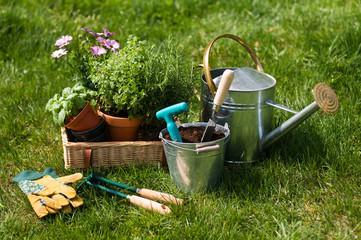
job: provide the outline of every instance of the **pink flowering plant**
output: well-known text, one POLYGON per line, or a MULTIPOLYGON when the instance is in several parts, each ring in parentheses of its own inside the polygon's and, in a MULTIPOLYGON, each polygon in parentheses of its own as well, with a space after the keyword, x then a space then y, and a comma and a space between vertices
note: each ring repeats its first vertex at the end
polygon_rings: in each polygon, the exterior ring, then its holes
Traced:
POLYGON ((54 122, 62 127, 70 116, 76 116, 82 109, 88 100, 94 107, 97 103, 97 93, 94 88, 94 85, 89 81, 89 77, 92 72, 98 70, 97 66, 111 55, 116 53, 120 46, 116 40, 110 39, 109 38, 116 34, 113 33, 104 28, 102 33, 98 33, 86 28, 81 28, 81 30, 85 31, 85 35, 79 35, 79 39, 73 39, 73 37, 68 35, 63 36, 55 41, 55 46, 58 47, 50 56, 56 61, 60 61, 60 58, 67 58, 73 71, 75 83, 73 87, 65 87, 60 94, 55 94, 48 102, 46 106, 46 110, 52 113, 54 122))
POLYGON ((74 77, 76 81, 82 80, 88 82, 89 82, 89 75, 97 70, 95 66, 99 63, 107 59, 110 55, 118 52, 120 45, 115 39, 109 39, 116 34, 112 32, 103 27, 103 32, 99 33, 87 28, 82 28, 80 29, 86 33, 84 34, 80 34, 78 39, 73 39, 73 37, 68 35, 62 37, 55 41, 55 46, 59 47, 50 55, 54 58, 59 58, 68 57, 69 63, 73 71, 74 77), (68 55, 70 56, 63 56, 68 55))

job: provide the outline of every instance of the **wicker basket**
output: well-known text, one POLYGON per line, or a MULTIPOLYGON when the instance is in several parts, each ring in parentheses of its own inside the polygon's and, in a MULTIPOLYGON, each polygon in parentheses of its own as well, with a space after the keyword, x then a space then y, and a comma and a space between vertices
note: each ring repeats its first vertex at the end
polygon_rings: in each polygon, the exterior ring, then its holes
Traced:
POLYGON ((121 167, 135 162, 144 163, 144 162, 158 166, 166 166, 166 160, 162 143, 161 141, 150 141, 118 142, 95 142, 91 143, 83 142, 70 142, 67 131, 64 127, 61 130, 63 144, 65 168, 68 169, 86 169, 89 167, 99 168, 100 167, 104 168, 113 167, 121 167))

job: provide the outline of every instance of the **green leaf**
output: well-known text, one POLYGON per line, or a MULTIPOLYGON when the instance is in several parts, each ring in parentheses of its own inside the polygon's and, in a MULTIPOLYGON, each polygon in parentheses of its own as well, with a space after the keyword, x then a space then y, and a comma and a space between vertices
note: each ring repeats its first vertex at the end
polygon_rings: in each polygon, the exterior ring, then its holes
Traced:
POLYGON ((64 125, 64 121, 66 120, 67 116, 64 109, 62 109, 59 113, 57 118, 56 123, 61 126, 64 125))

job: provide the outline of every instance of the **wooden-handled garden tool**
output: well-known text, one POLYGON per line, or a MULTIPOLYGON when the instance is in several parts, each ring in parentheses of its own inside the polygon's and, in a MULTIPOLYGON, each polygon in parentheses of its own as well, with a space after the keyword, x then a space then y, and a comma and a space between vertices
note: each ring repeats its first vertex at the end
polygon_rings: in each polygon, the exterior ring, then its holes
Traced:
POLYGON ((207 124, 206 128, 202 137, 201 142, 206 142, 210 141, 214 130, 216 126, 216 113, 219 112, 220 108, 223 103, 225 98, 226 98, 228 91, 232 83, 234 77, 234 73, 232 70, 226 69, 223 74, 219 85, 218 89, 214 98, 212 109, 212 115, 207 124))
POLYGON ((104 178, 98 175, 93 171, 83 182, 83 183, 79 185, 78 189, 85 183, 91 186, 96 188, 101 189, 111 194, 119 196, 128 199, 131 203, 144 209, 152 211, 157 212, 163 215, 171 213, 171 210, 166 205, 156 202, 157 201, 167 202, 182 205, 183 199, 176 198, 172 195, 165 193, 160 192, 147 189, 141 189, 133 187, 120 183, 104 178), (117 187, 128 190, 135 193, 137 193, 141 196, 132 195, 128 195, 118 191, 111 189, 100 184, 100 182, 107 183, 117 187))

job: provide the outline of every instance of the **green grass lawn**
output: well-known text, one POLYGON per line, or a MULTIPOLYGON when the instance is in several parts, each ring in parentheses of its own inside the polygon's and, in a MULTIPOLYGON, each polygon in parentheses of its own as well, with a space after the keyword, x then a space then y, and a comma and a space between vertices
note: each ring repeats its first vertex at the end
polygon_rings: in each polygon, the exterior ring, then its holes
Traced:
MULTIPOLYGON (((95 1, 30 1, 25 0, 9 1, 0 0, 0 197, 0 239, 128 239, 141 238, 174 239, 355 239, 361 236, 361 67, 361 3, 357 1, 322 0, 310 1, 212 1, 95 1), (44 111, 47 100, 63 88, 72 84, 72 72, 66 64, 57 62, 50 58, 55 40, 64 35, 77 35, 81 26, 101 31, 102 26, 117 33, 117 40, 124 41, 130 33, 159 45, 170 36, 183 44, 184 61, 195 66, 202 63, 204 50, 209 41, 220 34, 231 33, 244 39, 252 46, 258 55, 265 71, 277 79, 276 101, 299 111, 313 101, 312 87, 319 82, 327 83, 334 89, 340 99, 340 110, 336 115, 330 116, 319 111, 270 148, 262 162, 253 167, 234 169, 225 169, 220 186, 211 192, 188 195, 177 190, 166 168, 152 166, 135 166, 101 171, 106 178, 136 186, 167 192, 186 200, 184 206, 171 206, 172 215, 163 216, 137 208, 123 199, 86 187, 79 193, 85 204, 70 214, 60 213, 41 220, 37 218, 25 196, 11 179, 24 170, 42 171, 47 167, 53 167, 60 176, 77 172, 64 169, 62 144, 59 126, 55 126, 49 113, 44 111)), ((213 46, 211 54, 211 68, 253 66, 252 61, 243 48, 234 42, 221 39, 213 46)), ((199 104, 195 99, 189 112, 189 119, 197 122, 199 115, 199 104)), ((288 119, 290 114, 276 110, 274 120, 276 126, 288 119)), ((199 91, 202 71, 198 71, 193 78, 199 91)), ((83 171, 85 177, 91 171, 83 171)))

